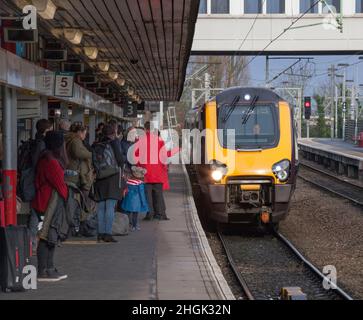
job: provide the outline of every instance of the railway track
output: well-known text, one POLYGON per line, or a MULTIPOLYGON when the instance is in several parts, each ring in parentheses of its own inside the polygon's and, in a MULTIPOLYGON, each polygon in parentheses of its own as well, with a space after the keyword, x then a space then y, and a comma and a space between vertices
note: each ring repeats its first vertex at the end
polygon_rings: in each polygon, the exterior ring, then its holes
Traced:
POLYGON ((352 183, 318 168, 309 165, 305 163, 301 163, 299 171, 299 178, 318 187, 326 190, 334 194, 344 198, 356 204, 356 205, 363 206, 363 188, 357 184, 352 183))
POLYGON ((274 235, 256 236, 231 236, 218 233, 219 237, 224 248, 231 267, 245 294, 245 298, 249 300, 280 300, 280 292, 283 287, 300 287, 307 296, 307 300, 353 300, 349 295, 340 288, 325 290, 323 286, 324 275, 305 258, 285 237, 278 233, 274 235))

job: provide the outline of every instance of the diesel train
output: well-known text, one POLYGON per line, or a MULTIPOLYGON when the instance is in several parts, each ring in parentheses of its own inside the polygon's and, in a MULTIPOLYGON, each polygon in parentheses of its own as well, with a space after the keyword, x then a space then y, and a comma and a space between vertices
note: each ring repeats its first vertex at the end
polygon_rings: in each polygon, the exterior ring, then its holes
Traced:
POLYGON ((287 215, 291 198, 295 189, 298 167, 298 157, 296 135, 294 120, 294 111, 291 106, 274 92, 265 88, 243 88, 239 87, 225 90, 203 105, 195 108, 187 114, 185 128, 191 130, 192 134, 188 139, 185 157, 193 170, 199 189, 200 200, 203 204, 201 208, 201 218, 209 223, 262 225, 275 228, 287 215))

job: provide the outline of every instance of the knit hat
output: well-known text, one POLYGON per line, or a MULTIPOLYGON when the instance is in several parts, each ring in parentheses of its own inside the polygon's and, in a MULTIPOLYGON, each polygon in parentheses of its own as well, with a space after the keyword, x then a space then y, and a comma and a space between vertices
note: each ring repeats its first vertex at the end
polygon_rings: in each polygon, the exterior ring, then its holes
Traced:
POLYGON ((132 174, 135 178, 140 179, 144 179, 145 176, 147 172, 147 170, 143 168, 135 166, 132 166, 131 171, 132 169, 132 174))
POLYGON ((64 143, 64 134, 61 132, 51 131, 47 133, 45 138, 44 141, 47 149, 52 151, 58 149, 62 147, 64 143))
POLYGON ((110 136, 114 135, 116 132, 115 133, 115 128, 113 126, 109 125, 105 125, 102 131, 102 134, 107 137, 110 136))

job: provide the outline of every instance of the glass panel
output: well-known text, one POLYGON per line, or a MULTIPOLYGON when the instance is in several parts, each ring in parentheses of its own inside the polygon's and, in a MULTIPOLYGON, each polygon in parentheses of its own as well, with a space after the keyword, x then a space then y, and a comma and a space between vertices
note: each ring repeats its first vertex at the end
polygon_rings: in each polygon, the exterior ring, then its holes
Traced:
POLYGON ((207 14, 207 0, 202 0, 200 1, 199 14, 207 14))
POLYGON ((363 13, 363 0, 356 0, 356 13, 363 13))
MULTIPOLYGON (((327 3, 331 6, 335 7, 337 13, 340 13, 341 11, 340 0, 326 0, 327 3)), ((326 13, 327 13, 327 9, 325 3, 323 3, 323 12, 326 13)))
POLYGON ((319 5, 317 4, 316 3, 316 0, 300 0, 300 13, 306 13, 304 12, 313 13, 318 13, 318 11, 319 5), (316 4, 315 7, 314 4, 316 4))
POLYGON ((267 0, 267 13, 272 13, 270 14, 279 13, 285 13, 285 0, 267 0))
POLYGON ((230 12, 229 4, 229 0, 212 0, 211 3, 211 13, 214 14, 229 14, 230 12))
POLYGON ((235 107, 227 105, 225 105, 220 108, 218 123, 218 128, 222 129, 219 138, 223 146, 226 146, 230 138, 228 134, 232 134, 231 130, 235 130, 235 141, 237 149, 248 148, 261 148, 274 146, 277 142, 278 136, 276 107, 271 105, 258 105, 254 107, 247 105, 240 105, 235 107))
POLYGON ((244 13, 249 14, 253 14, 262 13, 262 0, 245 0, 244 3, 244 13))

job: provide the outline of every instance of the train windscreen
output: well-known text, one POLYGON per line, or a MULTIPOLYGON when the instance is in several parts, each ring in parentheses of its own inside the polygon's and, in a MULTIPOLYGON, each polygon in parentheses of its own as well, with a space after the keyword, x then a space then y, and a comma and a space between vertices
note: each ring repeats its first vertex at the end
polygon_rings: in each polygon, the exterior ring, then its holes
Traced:
POLYGON ((224 105, 219 108, 218 117, 219 138, 221 145, 225 148, 230 147, 230 142, 234 138, 230 136, 234 134, 236 149, 266 149, 276 147, 279 141, 278 110, 274 105, 258 105, 254 106, 248 105, 224 105))

